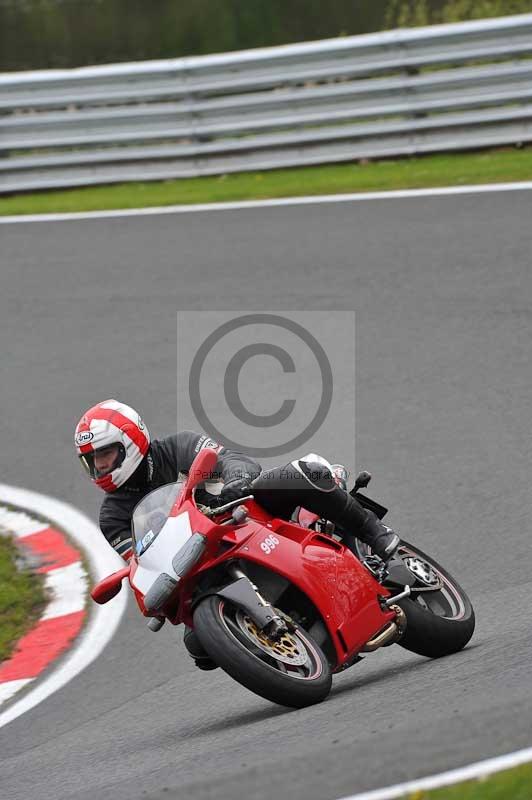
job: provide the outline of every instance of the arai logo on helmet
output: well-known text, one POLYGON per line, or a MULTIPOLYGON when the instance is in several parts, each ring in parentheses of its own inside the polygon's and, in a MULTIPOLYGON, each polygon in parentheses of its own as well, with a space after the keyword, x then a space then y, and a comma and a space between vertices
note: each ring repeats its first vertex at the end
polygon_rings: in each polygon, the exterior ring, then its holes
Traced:
POLYGON ((81 431, 76 434, 75 439, 75 444, 79 447, 83 446, 87 444, 94 438, 94 434, 90 431, 81 431))

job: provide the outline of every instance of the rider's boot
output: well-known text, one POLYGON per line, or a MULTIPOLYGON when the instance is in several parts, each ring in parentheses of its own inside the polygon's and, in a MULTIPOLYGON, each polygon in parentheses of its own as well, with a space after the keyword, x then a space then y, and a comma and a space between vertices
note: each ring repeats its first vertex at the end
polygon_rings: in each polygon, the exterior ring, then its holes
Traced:
POLYGON ((216 669, 218 665, 211 659, 201 645, 197 636, 191 628, 185 627, 183 640, 186 648, 198 668, 206 671, 216 669))
MULTIPOLYGON (((348 499, 344 510, 336 521, 347 531, 355 536, 370 547, 373 552, 386 562, 394 555, 400 543, 400 539, 393 529, 384 524, 372 511, 363 508, 351 495, 347 494, 348 499), (361 511, 365 513, 365 520, 361 522, 361 511)), ((349 540, 345 542, 349 547, 349 540)))
POLYGON ((383 524, 374 512, 364 509, 353 496, 347 492, 347 484, 348 472, 342 464, 332 464, 331 469, 332 476, 337 487, 335 494, 341 493, 346 499, 345 507, 340 517, 336 519, 342 526, 371 547, 372 551, 386 563, 395 552, 400 542, 399 538, 391 528, 383 524))

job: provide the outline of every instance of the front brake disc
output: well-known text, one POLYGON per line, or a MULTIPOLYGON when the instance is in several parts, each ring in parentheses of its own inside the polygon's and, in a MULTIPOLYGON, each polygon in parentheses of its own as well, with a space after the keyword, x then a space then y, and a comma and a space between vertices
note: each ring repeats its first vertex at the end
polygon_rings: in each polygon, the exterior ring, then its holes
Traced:
POLYGON ((245 636, 253 641, 258 648, 276 660, 292 666, 302 666, 307 663, 309 656, 304 646, 295 635, 289 632, 284 633, 280 638, 275 640, 268 638, 266 634, 260 630, 249 616, 239 609, 236 615, 236 620, 240 629, 245 636))

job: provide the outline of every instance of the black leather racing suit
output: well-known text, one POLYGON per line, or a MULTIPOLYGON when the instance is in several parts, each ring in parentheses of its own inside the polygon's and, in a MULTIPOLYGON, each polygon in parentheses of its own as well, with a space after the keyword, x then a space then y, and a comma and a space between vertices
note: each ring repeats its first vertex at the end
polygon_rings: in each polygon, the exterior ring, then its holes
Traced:
POLYGON ((177 481, 180 473, 187 474, 197 453, 204 448, 214 448, 218 454, 218 461, 212 477, 225 483, 240 477, 250 481, 259 475, 261 469, 258 463, 246 455, 232 451, 219 445, 207 436, 190 431, 184 431, 161 440, 154 440, 151 444, 147 456, 132 477, 119 489, 106 495, 101 508, 99 521, 101 530, 108 542, 125 559, 129 559, 132 547, 131 521, 134 508, 145 495, 163 485, 177 481))
POLYGON ((298 505, 334 522, 342 528, 345 544, 353 548, 355 536, 368 543, 375 552, 386 555, 386 548, 396 536, 350 495, 336 484, 329 470, 320 464, 303 459, 261 473, 260 464, 245 454, 232 451, 218 444, 208 437, 191 431, 185 431, 151 443, 147 456, 133 475, 120 489, 106 495, 100 511, 100 527, 108 542, 127 561, 132 551, 131 521, 134 508, 150 491, 177 480, 180 473, 187 473, 197 453, 204 448, 216 449, 218 460, 212 478, 227 484, 233 481, 242 482, 243 494, 253 493, 257 501, 271 514, 288 519, 298 505))

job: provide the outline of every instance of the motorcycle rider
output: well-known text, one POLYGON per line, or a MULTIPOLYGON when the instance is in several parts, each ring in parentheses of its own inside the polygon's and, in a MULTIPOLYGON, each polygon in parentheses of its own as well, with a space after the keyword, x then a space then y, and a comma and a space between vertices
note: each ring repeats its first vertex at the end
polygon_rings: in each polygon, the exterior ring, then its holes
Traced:
MULTIPOLYGON (((78 455, 93 482, 106 492, 101 508, 99 521, 101 530, 109 544, 128 562, 132 555, 131 521, 134 508, 143 497, 160 486, 177 481, 180 473, 187 473, 197 453, 204 448, 214 449, 219 457, 211 478, 224 481, 219 500, 221 504, 252 493, 260 505, 273 515, 289 519, 296 507, 301 506, 340 526, 346 546, 352 547, 355 536, 367 544, 386 562, 393 554, 401 541, 396 533, 378 519, 374 513, 362 507, 334 478, 326 460, 313 455, 294 461, 287 465, 262 472, 259 463, 245 454, 230 450, 206 436, 186 430, 152 442, 148 430, 138 413, 126 404, 111 399, 97 404, 85 412, 75 429, 75 444, 78 455)), ((185 644, 199 667, 206 669, 216 666, 200 648, 192 631, 185 633, 185 644)))

